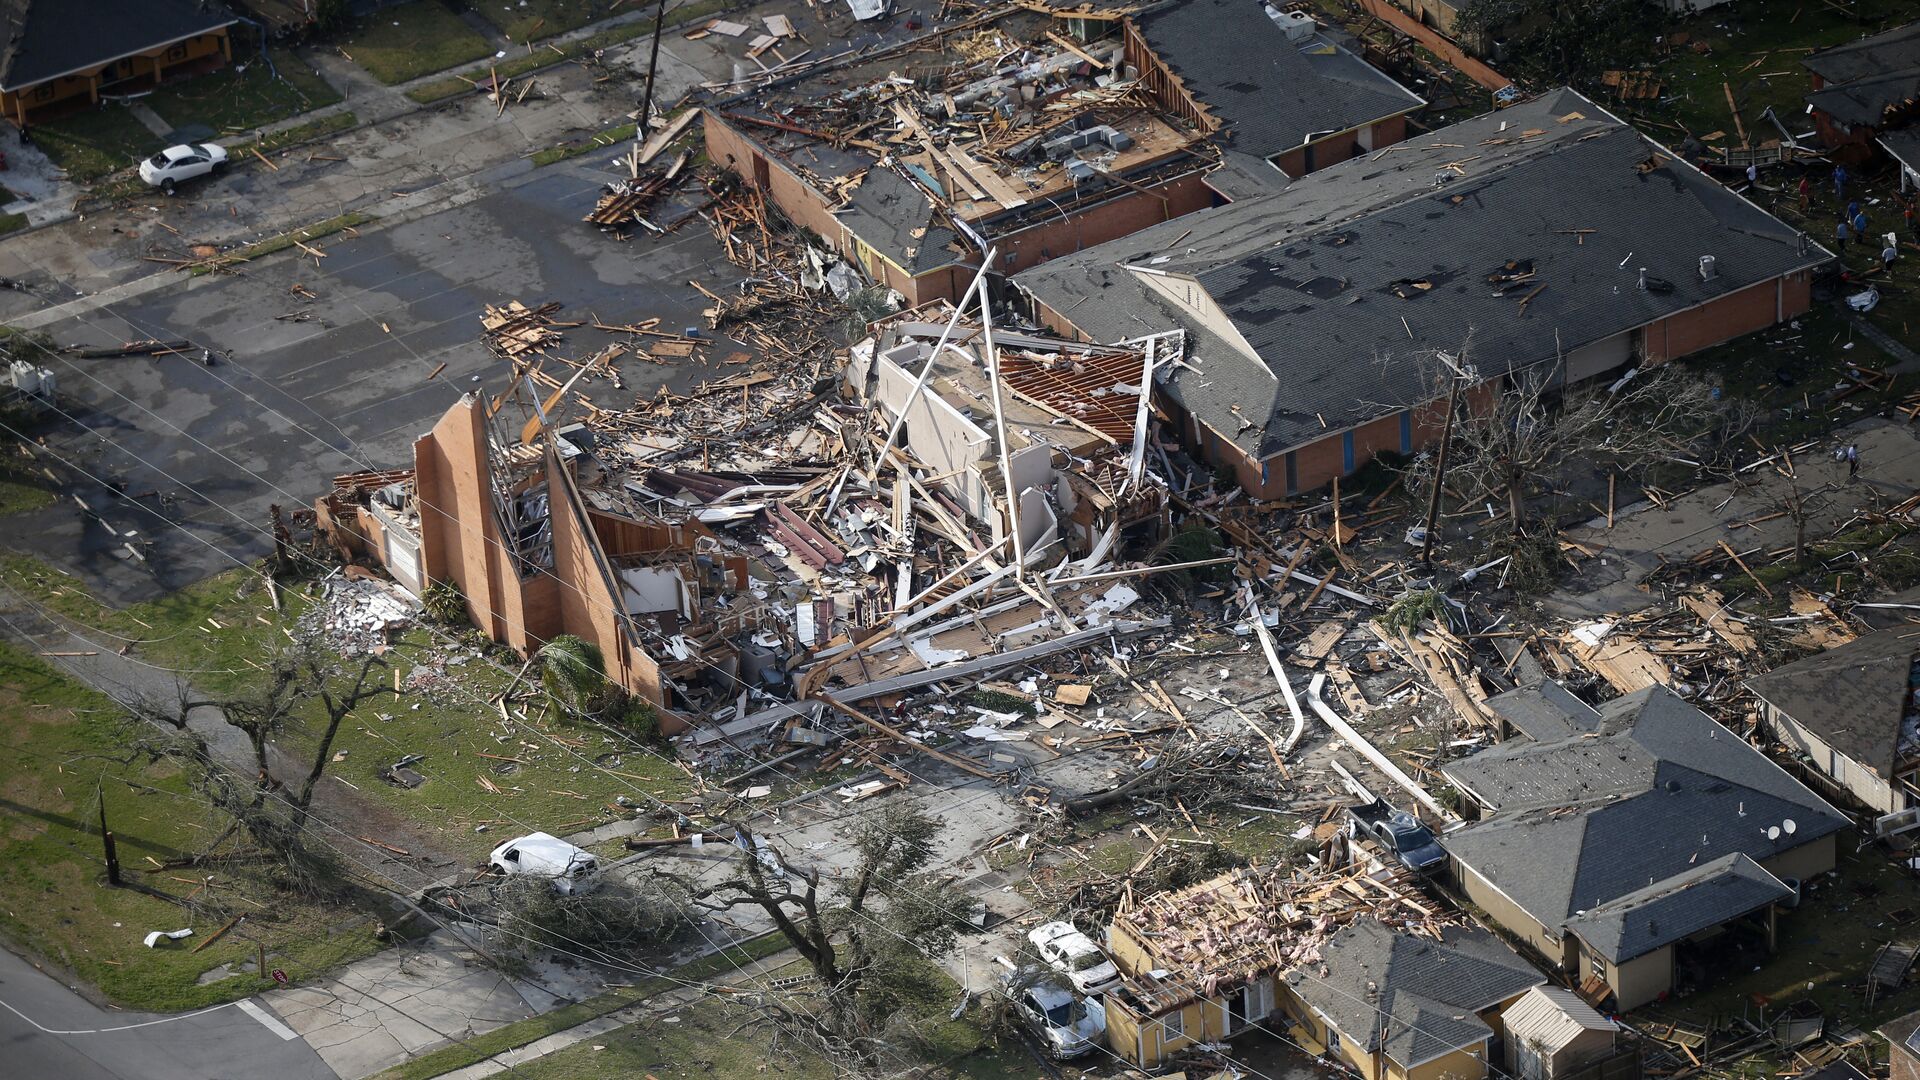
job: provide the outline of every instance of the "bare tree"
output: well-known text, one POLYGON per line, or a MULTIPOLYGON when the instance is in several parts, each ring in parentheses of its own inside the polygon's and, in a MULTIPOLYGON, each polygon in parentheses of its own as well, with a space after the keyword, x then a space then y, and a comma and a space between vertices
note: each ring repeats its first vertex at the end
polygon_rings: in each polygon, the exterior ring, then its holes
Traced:
MULTIPOLYGON (((1481 398, 1462 408, 1452 435, 1451 456, 1443 478, 1444 490, 1469 503, 1504 501, 1510 534, 1515 541, 1525 537, 1531 524, 1527 499, 1574 465, 1607 467, 1631 473, 1661 460, 1689 460, 1697 445, 1718 428, 1721 409, 1707 383, 1670 365, 1640 371, 1622 385, 1596 385, 1561 395, 1557 367, 1538 367, 1511 375, 1491 398, 1481 398)), ((1435 480, 1431 461, 1421 461, 1410 470, 1410 486, 1428 489, 1435 480)), ((1442 396, 1458 376, 1451 369, 1438 373, 1435 395, 1442 396)))
POLYGON ((942 823, 916 806, 901 803, 867 815, 839 832, 855 862, 843 879, 823 889, 820 871, 795 869, 777 849, 741 829, 735 831, 742 849, 733 877, 692 894, 697 905, 713 912, 746 906, 761 908, 813 971, 820 1008, 812 1012, 771 1006, 791 1028, 808 1033, 819 1049, 848 1068, 864 1071, 876 1067, 883 1053, 912 1038, 910 1004, 925 1004, 928 987, 926 962, 954 949, 959 917, 971 907, 972 899, 943 876, 929 872, 942 823))
POLYGON ((379 657, 363 657, 350 676, 339 680, 319 653, 306 649, 290 649, 274 657, 265 682, 245 693, 224 699, 195 697, 187 691, 169 708, 141 707, 133 711, 142 735, 135 741, 153 757, 166 756, 183 762, 195 790, 229 818, 227 827, 192 860, 200 861, 242 830, 265 852, 283 859, 298 875, 316 884, 322 859, 303 840, 316 790, 332 758, 332 747, 345 718, 367 701, 392 691, 381 677, 388 667, 379 657), (227 725, 246 736, 252 777, 237 772, 218 756, 211 735, 193 723, 196 714, 215 709, 227 725), (311 757, 291 758, 283 744, 277 748, 298 766, 286 780, 274 766, 275 750, 289 735, 312 731, 311 757), (318 705, 316 725, 309 728, 310 702, 318 705), (149 723, 161 729, 157 737, 146 735, 149 723))

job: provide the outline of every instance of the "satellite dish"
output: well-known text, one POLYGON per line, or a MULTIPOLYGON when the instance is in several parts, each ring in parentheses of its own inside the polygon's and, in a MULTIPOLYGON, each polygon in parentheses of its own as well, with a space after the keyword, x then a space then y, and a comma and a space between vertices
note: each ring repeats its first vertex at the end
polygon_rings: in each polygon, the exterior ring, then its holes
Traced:
POLYGON ((1786 834, 1791 835, 1795 833, 1797 829, 1797 825, 1793 819, 1789 818, 1784 820, 1781 827, 1786 834))
POLYGON ((1777 840, 1781 837, 1782 830, 1780 826, 1770 827, 1767 831, 1767 835, 1770 840, 1777 840))

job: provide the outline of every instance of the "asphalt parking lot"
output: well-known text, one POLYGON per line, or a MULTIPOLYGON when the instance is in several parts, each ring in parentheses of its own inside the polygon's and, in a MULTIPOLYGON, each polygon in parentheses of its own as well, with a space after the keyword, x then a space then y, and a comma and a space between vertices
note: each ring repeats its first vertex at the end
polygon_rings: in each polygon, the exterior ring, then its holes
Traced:
MULTIPOLYGON (((562 302, 559 318, 628 323, 658 316, 669 330, 701 325, 705 301, 689 280, 721 293, 742 277, 699 218, 667 236, 617 240, 580 221, 610 173, 610 152, 541 170, 516 161, 484 175, 481 197, 405 223, 326 243, 324 260, 282 252, 237 274, 198 278, 46 328, 56 344, 103 345, 142 338, 185 339, 215 354, 210 368, 189 357, 56 358, 61 410, 40 426, 47 462, 64 480, 59 503, 16 520, 14 545, 79 575, 109 602, 131 603, 167 592, 270 551, 269 505, 308 506, 335 475, 360 469, 408 467, 411 442, 464 392, 505 390, 511 371, 480 342, 480 317, 486 304, 562 302)), ((706 370, 629 360, 620 369, 624 385, 637 396, 692 386, 706 370)), ((588 354, 613 339, 598 331, 574 331, 561 351, 588 354)), ((707 352, 722 357, 736 347, 722 342, 707 352)))

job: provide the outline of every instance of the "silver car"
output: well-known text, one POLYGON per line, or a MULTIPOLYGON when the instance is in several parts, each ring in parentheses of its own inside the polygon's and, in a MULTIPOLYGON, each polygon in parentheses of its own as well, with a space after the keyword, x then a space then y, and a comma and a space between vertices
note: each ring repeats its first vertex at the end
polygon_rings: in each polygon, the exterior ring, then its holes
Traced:
POLYGON ((1016 979, 1008 991, 1018 1014, 1042 1041, 1049 1055, 1056 1060, 1065 1060, 1092 1052, 1104 1042, 1106 1034, 1104 1007, 1098 1000, 1082 996, 1058 973, 1036 971, 1031 979, 1016 979))

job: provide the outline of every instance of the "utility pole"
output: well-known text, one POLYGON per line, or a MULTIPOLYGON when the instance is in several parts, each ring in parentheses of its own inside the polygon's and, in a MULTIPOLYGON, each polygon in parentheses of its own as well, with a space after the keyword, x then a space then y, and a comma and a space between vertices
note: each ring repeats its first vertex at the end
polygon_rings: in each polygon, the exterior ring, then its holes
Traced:
POLYGON ((108 827, 106 811, 105 811, 103 786, 97 782, 96 791, 99 820, 109 885, 116 887, 121 886, 121 879, 114 836, 108 827))
POLYGON ((666 6, 666 0, 658 0, 655 24, 653 29, 649 63, 642 104, 636 125, 635 144, 637 166, 637 152, 645 143, 649 134, 650 114, 654 96, 655 80, 666 6))
POLYGON ((1453 363, 1445 354, 1441 352, 1440 357, 1453 371, 1440 444, 1436 455, 1435 472, 1424 524, 1421 559, 1424 566, 1431 568, 1434 537, 1447 465, 1448 453, 1461 385, 1466 381, 1467 373, 1453 363))

